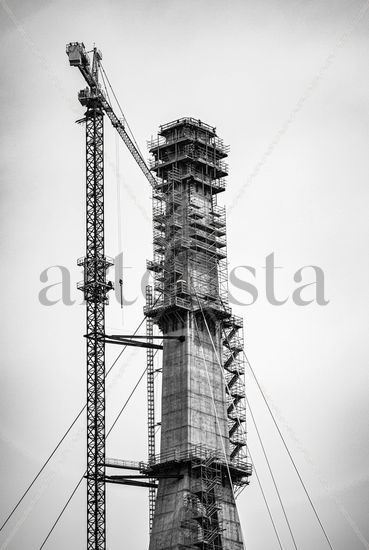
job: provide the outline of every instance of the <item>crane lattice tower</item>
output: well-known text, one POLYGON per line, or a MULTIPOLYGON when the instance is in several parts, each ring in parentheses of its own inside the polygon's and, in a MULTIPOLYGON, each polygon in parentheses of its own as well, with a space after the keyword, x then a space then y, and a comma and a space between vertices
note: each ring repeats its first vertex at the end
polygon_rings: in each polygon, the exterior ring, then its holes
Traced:
POLYGON ((225 209, 217 204, 218 194, 224 191, 228 167, 224 161, 229 149, 217 136, 215 128, 193 118, 183 118, 161 126, 158 137, 148 144, 152 155, 151 168, 156 175, 156 183, 153 192, 154 258, 147 264, 154 276, 154 299, 145 309, 146 315, 156 323, 164 335, 182 337, 182 341, 164 338, 163 359, 161 441, 160 455, 150 458, 152 470, 159 480, 149 550, 176 550, 182 548, 217 550, 242 550, 244 546, 234 495, 247 482, 252 470, 246 459, 244 388, 243 337, 243 321, 233 315, 227 301, 227 266, 225 209))

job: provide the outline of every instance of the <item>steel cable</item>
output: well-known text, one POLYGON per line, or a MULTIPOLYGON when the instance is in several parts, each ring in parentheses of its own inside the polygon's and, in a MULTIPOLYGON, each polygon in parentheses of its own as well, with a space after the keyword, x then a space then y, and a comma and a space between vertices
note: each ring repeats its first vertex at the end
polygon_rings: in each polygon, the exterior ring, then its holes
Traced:
MULTIPOLYGON (((86 470, 74 488, 68 499, 66 503, 63 507, 57 518, 46 536, 39 549, 42 550, 58 523, 78 489, 87 472, 86 470)), ((106 440, 112 431, 129 402, 143 378, 148 368, 146 367, 137 382, 124 404, 120 410, 113 423, 107 433, 106 440)))
MULTIPOLYGON (((20 505, 33 486, 53 457, 82 414, 85 410, 87 405, 84 405, 68 428, 38 472, 22 495, 5 520, 0 528, 0 533, 8 522, 20 505)), ((127 345, 126 344, 120 352, 109 369, 106 373, 105 378, 108 376, 126 349, 127 345)), ((134 332, 133 337, 141 327, 145 320, 145 316, 134 332)))
POLYGON ((327 542, 331 550, 334 550, 332 544, 324 527, 315 506, 294 460, 272 411, 264 393, 248 358, 243 349, 244 356, 261 394, 276 429, 278 433, 291 462, 295 471, 316 518, 327 542))

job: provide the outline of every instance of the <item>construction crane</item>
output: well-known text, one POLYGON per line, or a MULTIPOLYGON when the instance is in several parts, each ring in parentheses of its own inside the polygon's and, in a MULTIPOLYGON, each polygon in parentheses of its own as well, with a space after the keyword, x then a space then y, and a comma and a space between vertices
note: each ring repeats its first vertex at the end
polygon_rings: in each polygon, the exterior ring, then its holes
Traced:
POLYGON ((66 45, 66 51, 69 59, 70 65, 78 67, 87 84, 87 88, 79 92, 78 99, 83 106, 87 106, 92 102, 99 105, 100 110, 108 116, 114 128, 115 128, 150 184, 150 185, 155 186, 157 182, 147 165, 137 147, 125 129, 124 123, 114 112, 103 91, 98 77, 101 64, 102 56, 102 52, 95 47, 92 49, 93 59, 91 65, 89 53, 86 51, 83 43, 73 42, 66 45))
MULTIPOLYGON (((156 181, 146 164, 137 146, 125 129, 125 121, 118 118, 106 96, 99 81, 101 66, 102 54, 95 46, 92 51, 92 63, 83 43, 74 42, 67 44, 66 49, 70 65, 78 67, 88 86, 79 92, 78 98, 82 106, 87 108, 84 118, 77 122, 84 122, 86 126, 86 257, 78 259, 78 264, 84 268, 84 279, 77 287, 83 292, 86 303, 87 329, 86 335, 87 345, 87 524, 87 550, 106 550, 105 519, 105 487, 107 479, 105 469, 106 465, 105 448, 105 344, 108 340, 105 331, 105 306, 108 301, 108 293, 114 286, 106 280, 107 269, 113 264, 112 260, 105 256, 104 241, 104 137, 103 116, 106 114, 142 171, 151 186, 155 187, 156 181)), ((149 438, 154 433, 153 428, 149 426, 149 438)), ((149 502, 153 500, 152 487, 149 502)), ((152 363, 152 354, 148 353, 152 363)), ((159 347, 151 344, 152 348, 159 347)))

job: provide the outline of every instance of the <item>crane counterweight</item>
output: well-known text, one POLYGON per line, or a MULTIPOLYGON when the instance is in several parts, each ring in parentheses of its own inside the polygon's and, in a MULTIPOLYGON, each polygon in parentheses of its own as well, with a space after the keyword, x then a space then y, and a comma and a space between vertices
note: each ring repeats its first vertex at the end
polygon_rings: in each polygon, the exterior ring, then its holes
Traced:
POLYGON ((72 42, 66 45, 66 52, 69 58, 70 66, 80 66, 84 65, 85 66, 90 65, 90 58, 87 52, 86 52, 84 44, 76 42, 72 42))

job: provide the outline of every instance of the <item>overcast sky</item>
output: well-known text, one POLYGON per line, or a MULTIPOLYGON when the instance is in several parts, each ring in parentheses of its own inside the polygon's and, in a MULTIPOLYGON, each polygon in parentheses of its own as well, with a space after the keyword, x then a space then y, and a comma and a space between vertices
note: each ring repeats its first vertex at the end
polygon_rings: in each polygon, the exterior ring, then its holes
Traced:
MULTIPOLYGON (((159 125, 181 116, 194 116, 216 126, 220 137, 231 145, 229 186, 221 200, 228 208, 228 255, 230 269, 246 265, 256 269, 255 279, 243 268, 236 273, 256 286, 259 297, 253 305, 236 305, 234 309, 246 322, 246 350, 336 550, 369 549, 368 419, 369 415, 367 341, 368 258, 367 237, 369 90, 369 3, 362 0, 163 1, 0 0, 1 144, 1 210, 2 344, 0 418, 1 456, 1 518, 5 518, 85 401, 85 309, 74 285, 82 277, 75 260, 84 254, 84 129, 74 121, 84 115, 76 94, 85 84, 78 70, 69 67, 64 45, 70 41, 83 41, 89 50, 94 43, 103 51, 103 63, 142 150, 159 125), (296 306, 291 297, 296 287, 314 281, 313 271, 303 270, 303 283, 294 282, 295 271, 311 264, 324 270, 326 305, 296 306), (41 272, 55 265, 65 266, 71 274, 71 298, 74 304, 41 305, 38 295, 42 288, 61 281, 59 268, 48 270, 49 282, 40 281, 41 272), (265 290, 265 257, 274 252, 277 266, 276 296, 289 301, 278 307, 267 302, 265 290)), ((107 311, 107 330, 131 332, 142 319, 141 279, 152 250, 150 187, 121 142, 117 147, 114 132, 106 120, 106 253, 112 257, 119 253, 116 165, 118 161, 126 298, 137 301, 122 312, 114 299, 107 311)), ((82 419, 0 537, 0 550, 37 550, 85 467, 85 425, 82 419)), ((251 374, 247 374, 248 396, 286 506, 299 550, 324 550, 328 548, 264 407, 251 374)), ((144 490, 108 486, 108 548, 142 549, 147 547, 147 496, 144 490)), ((141 386, 107 442, 108 457, 146 459, 145 384, 141 386)), ((255 477, 238 501, 247 550, 279 549, 255 477)), ((126 351, 108 380, 108 427, 145 367, 145 351, 126 351)), ((45 547, 54 550, 85 547, 85 487, 83 483, 45 547)), ((249 446, 286 550, 293 548, 263 459, 253 424, 248 418, 249 446)), ((241 303, 250 302, 250 294, 232 286, 232 295, 241 303)), ((60 284, 48 292, 49 299, 61 299, 60 284)), ((119 350, 107 350, 107 366, 111 365, 119 350)), ((316 296, 312 285, 301 294, 308 300, 316 296)))

